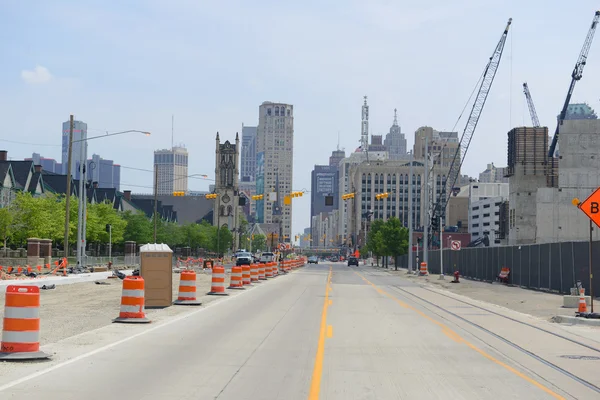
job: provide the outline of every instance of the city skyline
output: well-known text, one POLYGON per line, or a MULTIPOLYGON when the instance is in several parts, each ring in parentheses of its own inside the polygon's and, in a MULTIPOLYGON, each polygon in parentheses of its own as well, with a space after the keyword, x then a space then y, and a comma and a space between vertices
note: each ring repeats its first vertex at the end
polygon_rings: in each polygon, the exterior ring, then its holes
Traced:
MULTIPOLYGON (((309 189, 311 166, 323 163, 337 144, 350 152, 360 145, 360 108, 364 94, 370 96, 370 134, 383 135, 388 132, 394 108, 398 108, 398 122, 407 137, 407 148, 412 148, 412 133, 423 124, 462 134, 464 123, 453 126, 477 80, 508 17, 514 18, 503 60, 461 173, 476 176, 490 163, 506 166, 506 133, 515 126, 531 125, 521 86, 527 80, 542 124, 554 129, 576 59, 598 2, 584 0, 567 7, 542 1, 483 4, 462 0, 452 5, 439 1, 423 4, 389 4, 379 1, 347 4, 344 17, 338 16, 334 4, 278 5, 275 22, 250 5, 237 1, 235 6, 245 18, 232 15, 219 5, 183 3, 171 4, 78 4, 58 0, 50 5, 39 1, 36 8, 17 3, 1 6, 2 29, 30 26, 26 33, 6 45, 5 62, 0 68, 0 104, 9 116, 3 127, 12 134, 4 136, 10 157, 23 159, 35 152, 60 160, 60 149, 48 139, 70 113, 87 123, 89 136, 129 129, 149 130, 153 136, 143 141, 133 135, 91 142, 88 153, 105 154, 122 164, 121 188, 150 193, 153 180, 151 156, 154 150, 171 146, 172 114, 177 116, 175 135, 193 154, 188 171, 213 176, 214 160, 205 143, 218 131, 231 135, 240 130, 241 123, 257 124, 255 106, 265 99, 295 104, 294 189, 309 189), (330 32, 336 41, 336 58, 329 57, 331 47, 322 41, 317 32, 330 32), (150 57, 156 61, 133 69, 123 68, 123 63, 150 57), (213 41, 204 40, 217 24, 227 33, 213 41), (314 29, 306 33, 304 17, 318 14, 314 29), (269 37, 269 45, 256 56, 258 39, 269 37), (543 68, 536 62, 538 53, 548 55, 543 68), (274 23, 282 35, 272 35, 267 27, 274 23), (222 68, 224 64, 237 65, 244 58, 244 68, 222 68), (66 47, 78 49, 77 57, 65 51, 66 47), (405 60, 420 60, 418 69, 405 60), (420 42, 406 39, 418 35, 420 42), (449 60, 441 68, 439 59, 449 60), (177 21, 163 16, 177 15, 177 21), (195 66, 203 65, 201 74, 195 66)), ((578 83, 572 101, 598 109, 600 51, 596 40, 590 51, 583 79, 578 83)), ((294 232, 309 225, 310 206, 306 197, 294 201, 294 232)), ((210 182, 193 180, 195 190, 205 190, 210 182)))

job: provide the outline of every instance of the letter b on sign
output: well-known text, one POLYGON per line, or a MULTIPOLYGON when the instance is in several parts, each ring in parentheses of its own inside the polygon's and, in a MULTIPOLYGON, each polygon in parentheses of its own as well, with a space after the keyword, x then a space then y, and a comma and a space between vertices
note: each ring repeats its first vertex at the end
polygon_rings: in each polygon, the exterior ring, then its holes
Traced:
POLYGON ((599 203, 597 202, 591 202, 590 207, 590 211, 592 214, 596 214, 600 211, 599 208, 599 203))

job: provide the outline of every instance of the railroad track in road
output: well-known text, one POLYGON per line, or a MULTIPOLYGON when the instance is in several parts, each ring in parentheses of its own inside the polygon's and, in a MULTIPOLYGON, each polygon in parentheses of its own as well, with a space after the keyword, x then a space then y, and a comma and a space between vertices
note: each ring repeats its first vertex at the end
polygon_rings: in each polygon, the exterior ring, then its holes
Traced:
MULTIPOLYGON (((526 355, 536 360, 557 371, 571 379, 585 386, 596 393, 600 394, 600 387, 577 376, 570 372, 526 349, 520 346, 512 341, 469 319, 419 296, 397 285, 389 286, 397 293, 401 295, 405 298, 417 303, 421 302, 420 305, 434 313, 432 307, 456 318, 492 336, 526 355)), ((600 356, 600 349, 582 342, 576 340, 516 319, 498 313, 472 303, 455 298, 423 287, 418 288, 426 291, 478 309, 487 313, 495 315, 529 328, 534 329, 561 339, 595 352, 600 356)))

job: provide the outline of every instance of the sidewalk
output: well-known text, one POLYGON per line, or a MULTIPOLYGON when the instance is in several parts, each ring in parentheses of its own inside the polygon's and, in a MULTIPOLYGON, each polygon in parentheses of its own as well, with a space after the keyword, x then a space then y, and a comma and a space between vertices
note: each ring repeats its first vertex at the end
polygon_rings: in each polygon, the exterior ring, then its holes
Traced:
MULTIPOLYGON (((498 282, 489 283, 465 279, 461 277, 458 284, 450 283, 455 277, 446 275, 444 280, 439 280, 439 274, 431 274, 427 276, 420 276, 407 274, 407 269, 398 270, 373 267, 379 270, 386 271, 391 274, 401 276, 416 283, 422 283, 433 288, 441 289, 477 300, 493 304, 525 314, 548 320, 553 320, 558 316, 574 316, 577 309, 563 308, 563 295, 531 290, 513 286, 509 286, 498 282)), ((600 308, 600 301, 597 306, 600 308)))

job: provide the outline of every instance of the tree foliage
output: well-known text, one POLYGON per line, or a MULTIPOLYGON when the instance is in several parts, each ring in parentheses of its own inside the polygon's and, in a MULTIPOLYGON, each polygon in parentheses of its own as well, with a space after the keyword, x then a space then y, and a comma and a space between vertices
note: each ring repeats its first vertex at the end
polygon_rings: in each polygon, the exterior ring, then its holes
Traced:
MULTIPOLYGON (((52 194, 36 197, 28 193, 17 193, 15 199, 8 207, 0 208, 0 237, 8 246, 22 246, 26 244, 27 239, 32 237, 52 239, 54 243, 62 245, 64 240, 65 207, 66 201, 65 197, 52 194)), ((112 244, 118 244, 128 241, 134 241, 139 244, 154 243, 154 227, 153 220, 140 211, 118 212, 110 202, 87 204, 86 221, 86 236, 88 243, 109 243, 107 224, 111 224, 112 244)), ((212 252, 226 253, 231 247, 233 240, 232 232, 225 228, 221 228, 219 240, 217 240, 217 229, 205 221, 183 225, 159 220, 157 224, 157 242, 167 244, 171 247, 182 246, 205 249, 212 252)), ((70 222, 69 243, 76 243, 78 209, 77 198, 72 196, 70 204, 70 222)), ((242 232, 246 233, 248 225, 245 221, 242 232)), ((255 245, 264 248, 259 238, 255 245)))
POLYGON ((399 219, 395 217, 391 217, 385 222, 379 219, 372 222, 367 237, 367 242, 361 251, 364 256, 364 251, 370 251, 378 258, 381 256, 393 256, 396 263, 397 256, 406 254, 408 250, 408 238, 409 232, 407 228, 403 227, 399 219))

